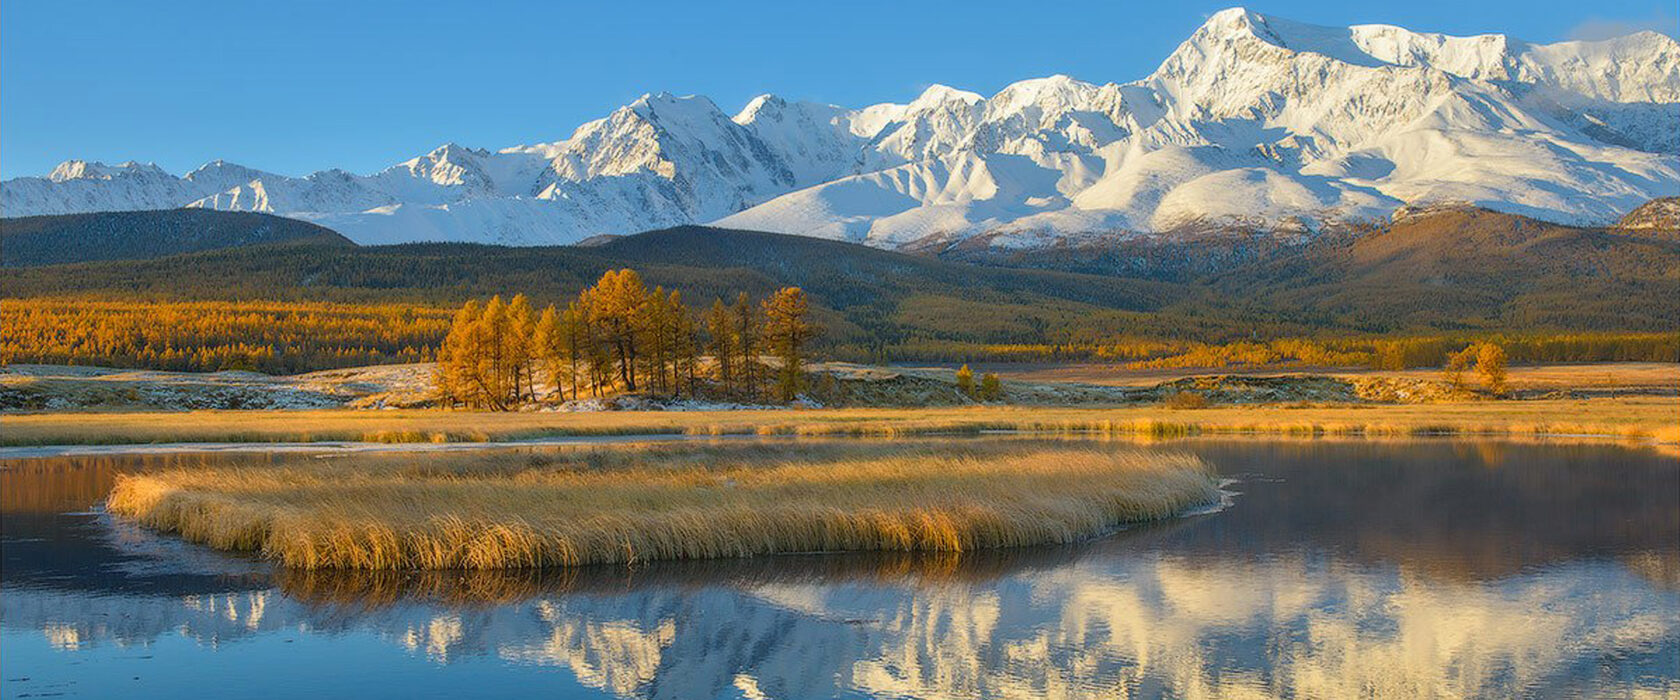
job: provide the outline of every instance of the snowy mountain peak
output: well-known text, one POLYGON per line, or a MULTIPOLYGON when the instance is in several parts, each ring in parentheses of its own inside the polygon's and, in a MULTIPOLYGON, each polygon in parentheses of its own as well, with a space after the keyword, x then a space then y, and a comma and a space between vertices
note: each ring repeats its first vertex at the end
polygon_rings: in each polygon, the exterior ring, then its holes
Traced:
POLYGON ((1228 38, 1238 36, 1254 36, 1254 25, 1264 23, 1265 18, 1241 6, 1234 6, 1217 11, 1209 16, 1194 34, 1228 38))
POLYGON ((1321 53, 1335 51, 1338 34, 1346 34, 1347 30, 1315 26, 1267 16, 1241 7, 1232 7, 1212 14, 1191 38, 1190 42, 1259 40, 1280 48, 1296 51, 1309 51, 1321 53))
POLYGON ((209 178, 228 179, 246 181, 260 177, 270 175, 268 173, 218 159, 207 162, 184 176, 187 180, 201 181, 209 178))
POLYGON ((786 108, 787 103, 784 99, 772 94, 761 94, 751 99, 731 120, 741 124, 747 124, 757 120, 760 114, 767 111, 775 114, 786 108))
POLYGON ((905 103, 882 103, 855 109, 759 94, 731 116, 706 97, 654 91, 579 126, 562 140, 487 151, 449 143, 368 176, 332 170, 290 178, 215 160, 180 178, 147 164, 67 161, 48 175, 0 182, 5 215, 193 206, 273 212, 323 223, 362 243, 461 240, 516 244, 560 243, 688 223, 705 223, 927 249, 974 238, 1003 247, 1100 242, 1126 236, 1233 230, 1315 231, 1344 221, 1384 219, 1398 210, 1455 201, 1563 222, 1608 223, 1647 200, 1680 193, 1680 42, 1652 32, 1606 40, 1535 44, 1495 34, 1459 38, 1379 24, 1326 28, 1236 7, 1213 14, 1147 76, 1127 82, 1088 83, 1063 74, 1015 82, 989 97, 936 83, 905 103))
POLYGON ((1017 113, 1023 110, 1036 107, 1047 112, 1059 112, 1071 109, 1090 108, 1099 87, 1064 75, 1054 75, 1046 78, 1024 80, 1009 85, 985 102, 989 118, 997 118, 1017 113))
POLYGON ((647 93, 631 104, 629 109, 644 118, 653 119, 673 119, 709 121, 724 113, 708 97, 701 95, 687 95, 679 96, 668 92, 647 93))
POLYGON ((964 105, 973 106, 984 102, 985 98, 978 94, 939 84, 933 84, 928 87, 914 100, 906 107, 908 112, 928 111, 948 108, 952 105, 964 105))
POLYGON ((63 161, 52 170, 47 179, 56 182, 84 179, 93 180, 107 180, 127 175, 167 175, 162 169, 151 163, 140 163, 132 160, 113 165, 76 159, 63 161))
POLYGON ((1352 65, 1375 67, 1383 64, 1364 52, 1353 42, 1351 29, 1318 26, 1260 14, 1241 7, 1233 7, 1213 14, 1168 59, 1169 64, 1186 52, 1192 55, 1180 58, 1180 62, 1200 62, 1206 60, 1215 65, 1219 64, 1221 55, 1235 52, 1241 60, 1264 60, 1264 48, 1287 54, 1312 53, 1352 65))
POLYGON ((426 157, 431 160, 442 162, 467 158, 474 158, 488 155, 488 151, 484 149, 476 149, 463 146, 454 142, 447 142, 430 151, 426 157))

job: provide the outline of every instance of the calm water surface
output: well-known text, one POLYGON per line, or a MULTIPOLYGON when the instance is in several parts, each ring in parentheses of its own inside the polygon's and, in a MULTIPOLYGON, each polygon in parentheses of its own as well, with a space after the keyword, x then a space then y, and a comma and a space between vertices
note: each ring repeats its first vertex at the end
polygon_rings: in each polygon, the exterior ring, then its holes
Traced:
POLYGON ((835 555, 537 573, 464 575, 288 573, 246 558, 220 555, 115 523, 96 510, 117 472, 217 461, 227 456, 169 455, 22 459, 0 462, 0 697, 582 697, 669 698, 1290 696, 1295 697, 1680 696, 1680 459, 1634 448, 1491 443, 1198 441, 1153 448, 1198 453, 1236 481, 1234 505, 1222 512, 1123 532, 1088 544, 947 557, 835 555))

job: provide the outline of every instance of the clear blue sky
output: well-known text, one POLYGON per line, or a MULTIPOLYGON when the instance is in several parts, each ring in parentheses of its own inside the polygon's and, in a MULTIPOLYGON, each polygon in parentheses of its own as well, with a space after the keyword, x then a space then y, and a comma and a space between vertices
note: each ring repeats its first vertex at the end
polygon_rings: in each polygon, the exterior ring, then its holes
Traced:
MULTIPOLYGON (((717 1, 713 2, 361 2, 355 0, 260 2, 7 0, 0 4, 0 177, 42 174, 64 158, 153 161, 178 175, 214 157, 291 175, 332 166, 370 173, 450 140, 482 148, 563 139, 578 125, 650 91, 706 94, 730 113, 759 92, 854 106, 909 99, 935 81, 988 94, 1015 80, 1062 72, 1092 82, 1127 81, 1145 75, 1208 14, 1234 2, 912 2, 717 1)), ((1247 5, 1261 12, 1322 24, 1390 23, 1449 34, 1501 32, 1541 43, 1632 27, 1676 33, 1673 0, 1418 0, 1361 3, 1330 0, 1279 0, 1247 5)))

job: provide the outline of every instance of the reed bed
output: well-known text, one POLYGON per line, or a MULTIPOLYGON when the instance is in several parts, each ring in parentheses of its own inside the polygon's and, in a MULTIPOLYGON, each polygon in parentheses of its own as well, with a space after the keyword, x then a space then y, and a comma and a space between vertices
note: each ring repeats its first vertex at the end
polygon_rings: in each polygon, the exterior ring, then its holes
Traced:
POLYGON ((187 413, 16 414, 0 416, 0 445, 138 444, 176 442, 294 442, 349 441, 403 443, 507 441, 532 438, 643 435, 780 435, 896 437, 1007 431, 1074 432, 1161 437, 1232 434, 1296 436, 1497 436, 1592 435, 1680 444, 1680 397, 1628 397, 1615 398, 1388 405, 1358 404, 1298 406, 1217 406, 1194 410, 1174 410, 1158 406, 1066 407, 981 406, 957 408, 568 413, 489 413, 438 410, 210 411, 187 413))
POLYGON ((380 455, 338 460, 193 469, 121 476, 107 502, 111 513, 222 550, 255 552, 289 567, 304 569, 509 569, 754 556, 778 553, 856 551, 952 552, 1078 541, 1127 523, 1168 517, 1218 497, 1213 470, 1194 456, 1109 447, 1039 444, 959 445, 934 444, 615 448, 525 453, 502 451, 471 455, 380 455))

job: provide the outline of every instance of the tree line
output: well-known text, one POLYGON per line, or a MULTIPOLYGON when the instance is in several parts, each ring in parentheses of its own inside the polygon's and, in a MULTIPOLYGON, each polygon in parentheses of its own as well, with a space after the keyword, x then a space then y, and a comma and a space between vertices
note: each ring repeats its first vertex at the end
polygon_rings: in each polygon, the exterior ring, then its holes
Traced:
POLYGON ((609 270, 593 285, 562 305, 551 304, 537 312, 524 294, 481 302, 471 299, 457 311, 438 351, 437 389, 444 405, 503 411, 538 400, 567 401, 622 392, 644 392, 670 396, 792 401, 802 390, 808 343, 823 330, 811 321, 805 293, 798 287, 784 287, 756 303, 743 291, 729 304, 719 297, 702 313, 687 306, 680 291, 647 287, 634 269, 609 270))
POLYGON ((1444 367, 1463 349, 1491 342, 1502 346, 1513 365, 1576 362, 1680 362, 1680 332, 1535 332, 1522 334, 1363 335, 1320 338, 1284 337, 1267 340, 1241 340, 1223 343, 1141 337, 1082 342, 1027 344, 987 344, 949 341, 913 343, 881 347, 833 345, 827 351, 841 360, 882 361, 886 358, 924 361, 1053 362, 1099 362, 1120 364, 1130 369, 1177 369, 1284 366, 1362 367, 1389 370, 1444 367))
POLYGON ((68 298, 0 299, 4 330, 0 335, 0 364, 25 363, 113 366, 182 371, 251 370, 283 374, 342 367, 431 361, 434 347, 450 325, 447 310, 391 304, 363 305, 313 302, 164 302, 95 300, 68 298))
MULTIPOLYGON (((114 366, 189 371, 244 369, 283 374, 352 366, 430 361, 453 324, 454 309, 423 304, 253 300, 193 302, 67 297, 0 298, 0 362, 114 366)), ((1146 329, 1132 327, 1128 335, 1036 344, 988 344, 950 339, 849 340, 831 335, 824 338, 823 353, 826 357, 884 364, 892 361, 1005 362, 1089 361, 1122 364, 1130 368, 1214 368, 1244 366, 1360 366, 1380 369, 1441 368, 1466 347, 1494 341, 1506 350, 1510 364, 1625 361, 1680 362, 1680 332, 1556 332, 1275 337, 1220 343, 1149 336, 1146 329)), ((708 344, 717 335, 711 309, 688 315, 695 326, 690 333, 708 344)), ((541 296, 560 298, 598 278, 593 274, 563 291, 544 290, 541 296)), ((751 370, 733 364, 709 368, 728 372, 729 382, 751 370)), ((749 377, 760 385, 775 381, 776 374, 749 377)), ((950 322, 977 325, 985 320, 961 316, 950 322)), ((885 325, 895 312, 885 306, 877 314, 885 325)), ((722 305, 726 312, 739 314, 739 299, 722 305)), ((773 354, 760 338, 752 338, 762 354, 773 354)), ((713 347, 702 346, 699 355, 714 356, 713 347)), ((752 314, 762 315, 761 304, 749 304, 752 314)), ((1042 335, 1055 338, 1054 326, 1045 327, 1042 335)), ((659 379, 649 374, 656 391, 659 379)))

